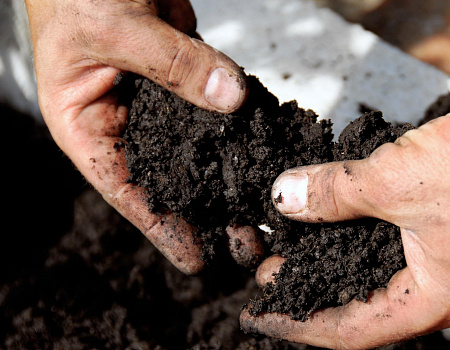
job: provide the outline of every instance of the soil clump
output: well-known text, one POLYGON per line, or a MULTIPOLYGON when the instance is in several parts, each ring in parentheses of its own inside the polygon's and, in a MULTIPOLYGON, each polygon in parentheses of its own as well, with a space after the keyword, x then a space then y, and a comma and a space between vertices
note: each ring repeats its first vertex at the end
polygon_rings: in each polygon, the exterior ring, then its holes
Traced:
POLYGON ((332 123, 328 120, 319 120, 313 111, 299 108, 295 101, 282 104, 254 77, 250 77, 250 94, 243 108, 236 113, 225 115, 209 112, 196 107, 146 79, 138 78, 135 82, 137 92, 131 108, 128 124, 124 134, 130 181, 148 189, 149 210, 170 210, 199 228, 200 237, 206 244, 205 258, 212 259, 224 237, 225 228, 231 224, 258 226, 265 225, 271 229, 269 234, 259 231, 259 235, 265 243, 267 255, 278 254, 288 259, 275 279, 277 283, 267 285, 262 296, 252 301, 251 312, 256 315, 264 311, 289 313, 293 319, 305 320, 312 311, 329 306, 343 305, 354 298, 366 301, 369 291, 385 286, 394 273, 405 266, 401 240, 398 228, 388 223, 372 219, 336 224, 306 224, 289 220, 280 215, 273 206, 271 198, 271 186, 278 175, 285 170, 296 166, 365 158, 381 144, 393 141, 407 130, 412 129, 412 125, 395 126, 383 120, 381 112, 374 111, 365 114, 344 129, 337 142, 333 142, 332 123))

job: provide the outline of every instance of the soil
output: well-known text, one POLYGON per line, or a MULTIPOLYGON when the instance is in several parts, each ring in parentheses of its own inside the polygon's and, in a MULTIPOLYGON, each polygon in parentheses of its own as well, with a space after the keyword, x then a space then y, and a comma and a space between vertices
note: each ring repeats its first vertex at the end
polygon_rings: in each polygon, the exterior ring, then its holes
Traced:
POLYGON ((150 210, 169 209, 200 229, 209 257, 213 257, 227 226, 231 224, 259 226, 266 225, 272 230, 271 235, 259 230, 259 235, 266 244, 266 254, 278 254, 288 259, 275 279, 278 283, 268 285, 264 290, 264 295, 252 302, 251 314, 256 315, 264 311, 289 313, 293 319, 306 320, 311 312, 323 307, 342 305, 354 299, 366 301, 369 292, 380 287, 385 287, 393 274, 406 265, 403 253, 399 229, 391 224, 370 219, 336 225, 299 223, 282 217, 274 208, 270 193, 272 183, 281 172, 291 167, 334 161, 367 158, 372 151, 385 142, 392 142, 412 126, 395 127, 384 121, 380 112, 368 112, 352 123, 342 132, 338 142, 333 142, 332 125, 329 120, 317 121, 318 117, 313 111, 300 109, 295 101, 282 104, 254 77, 250 77, 250 96, 243 109, 233 114, 223 116, 196 107, 148 80, 139 78, 135 84, 138 90, 130 111, 129 122, 125 130, 126 154, 130 175, 129 181, 148 189, 150 210))
POLYGON ((280 107, 278 100, 259 83, 253 76, 250 80, 250 95, 245 105, 238 113, 227 115, 209 112, 196 107, 145 79, 137 79, 136 84, 138 90, 131 109, 125 134, 127 163, 130 171, 129 181, 149 189, 149 210, 169 210, 178 214, 197 227, 209 249, 205 251, 211 259, 215 253, 214 245, 224 237, 225 227, 233 224, 257 226, 263 223, 273 226, 278 224, 267 221, 267 212, 274 212, 270 197, 271 184, 283 170, 297 165, 317 163, 332 159, 332 142, 331 123, 327 121, 316 122, 317 117, 314 112, 299 109, 294 101, 280 107), (287 133, 286 129, 300 131, 295 133, 287 133))
POLYGON ((424 117, 419 123, 419 125, 425 124, 427 122, 441 116, 445 116, 446 114, 450 113, 450 93, 446 94, 444 94, 438 97, 438 98, 434 103, 429 106, 425 112, 424 117))
MULTIPOLYGON (((233 263, 228 255, 219 256, 204 275, 196 277, 185 276, 177 270, 133 227, 104 201, 84 180, 49 137, 46 129, 34 124, 32 117, 21 114, 5 106, 0 106, 5 129, 3 144, 9 146, 9 152, 4 153, 9 172, 2 172, 4 183, 15 185, 5 186, 3 228, 0 238, 0 349, 112 349, 116 350, 161 349, 240 349, 265 350, 318 349, 312 347, 273 340, 262 336, 247 335, 239 330, 238 317, 242 305, 258 294, 252 272, 233 263)), ((391 350, 448 349, 450 344, 439 331, 427 336, 385 348, 391 350)))

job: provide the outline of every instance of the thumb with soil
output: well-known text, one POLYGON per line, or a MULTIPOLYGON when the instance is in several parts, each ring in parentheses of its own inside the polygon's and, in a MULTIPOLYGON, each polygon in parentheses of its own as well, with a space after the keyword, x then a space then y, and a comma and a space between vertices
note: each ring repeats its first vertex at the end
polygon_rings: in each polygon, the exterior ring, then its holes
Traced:
MULTIPOLYGON (((241 314, 241 326, 245 331, 263 333, 272 337, 329 348, 366 349, 412 338, 450 326, 450 258, 448 254, 450 247, 450 150, 450 114, 406 133, 393 143, 386 144, 375 150, 369 158, 362 160, 339 162, 301 167, 286 171, 275 181, 272 191, 273 203, 281 213, 291 219, 307 222, 334 222, 369 217, 375 217, 392 223, 400 227, 407 267, 395 274, 386 288, 377 289, 370 294, 367 302, 353 300, 349 304, 334 308, 328 308, 315 312, 304 322, 292 320, 287 314, 264 313, 254 318, 246 309, 241 314)), ((276 256, 266 260, 258 269, 257 280, 260 285, 274 281, 272 274, 277 272, 283 262, 283 258, 276 256)))

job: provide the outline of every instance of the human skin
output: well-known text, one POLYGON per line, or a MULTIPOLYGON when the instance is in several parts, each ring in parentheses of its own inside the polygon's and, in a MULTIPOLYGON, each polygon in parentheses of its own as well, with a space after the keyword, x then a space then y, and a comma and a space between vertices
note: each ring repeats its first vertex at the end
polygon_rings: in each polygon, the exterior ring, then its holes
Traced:
MULTIPOLYGON (((253 317, 245 310, 241 313, 240 320, 243 330, 300 343, 335 349, 368 349, 409 339, 441 329, 450 327, 450 114, 432 121, 415 130, 407 132, 394 143, 382 145, 366 160, 339 162, 297 168, 286 171, 275 181, 272 192, 273 198, 279 198, 280 192, 284 200, 273 203, 281 213, 292 219, 308 222, 352 220, 363 217, 374 217, 388 221, 400 227, 407 267, 395 274, 386 288, 377 289, 370 294, 367 302, 353 300, 347 305, 317 311, 305 322, 291 320, 288 315, 268 313, 253 317)), ((277 272, 283 261, 282 257, 276 256, 268 259, 257 270, 257 282, 261 285, 273 281, 272 274, 277 272)))
POLYGON ((97 1, 91 0, 26 0, 32 38, 40 107, 45 121, 55 141, 91 185, 100 192, 106 201, 137 227, 174 265, 187 274, 196 274, 204 268, 200 244, 194 238, 195 229, 183 220, 170 214, 149 214, 143 189, 126 182, 128 175, 123 147, 115 149, 114 145, 121 140, 121 133, 125 125, 128 113, 127 107, 119 104, 113 82, 119 72, 134 72, 152 80, 200 107, 221 112, 233 112, 241 106, 247 95, 246 78, 241 68, 228 57, 197 39, 195 15, 189 2, 185 0, 162 0, 158 1, 126 0, 97 1))

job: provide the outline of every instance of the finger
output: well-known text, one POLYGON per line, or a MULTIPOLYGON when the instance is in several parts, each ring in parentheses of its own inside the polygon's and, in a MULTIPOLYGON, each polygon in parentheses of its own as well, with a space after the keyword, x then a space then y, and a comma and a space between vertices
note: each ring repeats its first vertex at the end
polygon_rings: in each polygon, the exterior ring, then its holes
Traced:
POLYGON ((85 46, 83 50, 91 57, 100 62, 120 69, 134 72, 149 78, 183 98, 203 108, 225 112, 232 112, 239 108, 245 99, 247 92, 245 75, 240 67, 229 58, 201 41, 194 39, 172 27, 167 23, 150 13, 146 14, 139 4, 127 2, 127 11, 117 20, 112 16, 110 23, 104 24, 108 28, 93 29, 90 38, 91 45, 85 46), (105 36, 105 30, 111 33, 105 36))
MULTIPOLYGON (((143 230, 144 234, 169 261, 182 272, 188 275, 195 275, 201 272, 205 268, 205 263, 202 257, 202 248, 201 243, 196 234, 196 229, 191 225, 187 223, 184 219, 169 214, 164 216, 153 226, 149 229, 143 230)), ((121 202, 124 199, 120 198, 121 202)))
POLYGON ((272 196, 274 204, 280 212, 293 219, 311 222, 348 220, 363 217, 376 217, 406 228, 419 230, 429 228, 430 222, 437 227, 446 219, 441 205, 448 202, 447 189, 449 149, 444 146, 449 144, 450 116, 440 118, 417 129, 407 132, 394 143, 388 143, 375 150, 368 159, 339 162, 295 168, 282 173, 275 182, 272 189, 272 196))
POLYGON ((240 318, 241 329, 250 333, 261 333, 275 338, 322 347, 337 349, 369 349, 379 346, 412 338, 439 329, 443 326, 442 304, 435 305, 435 301, 423 299, 420 292, 414 283, 408 270, 406 269, 395 275, 387 289, 379 289, 370 295, 368 302, 353 301, 344 306, 325 309, 312 314, 306 322, 294 321, 287 315, 268 313, 255 317, 250 314, 248 309, 242 311, 240 318))
POLYGON ((91 143, 86 144, 91 157, 84 158, 87 162, 76 162, 77 167, 84 173, 88 181, 100 192, 107 202, 139 229, 162 254, 175 266, 185 274, 194 275, 200 272, 205 266, 202 256, 202 248, 200 243, 196 238, 196 229, 180 218, 177 218, 170 214, 164 215, 150 213, 146 202, 147 194, 142 188, 126 183, 127 173, 121 170, 127 168, 121 151, 116 151, 114 158, 104 157, 103 155, 111 152, 118 140, 114 138, 101 140, 102 146, 91 143))
POLYGON ((279 176, 274 183, 272 190, 272 196, 275 207, 283 214, 292 219, 310 222, 332 221, 331 222, 358 218, 364 216, 369 216, 373 213, 369 204, 365 202, 366 198, 362 194, 366 192, 365 181, 365 175, 368 169, 368 163, 364 161, 336 162, 332 163, 295 168, 286 171, 279 176))
POLYGON ((146 201, 146 192, 141 188, 130 184, 121 186, 123 187, 114 195, 110 193, 103 197, 111 205, 122 215, 138 228, 155 247, 176 267, 182 272, 188 275, 195 275, 201 272, 205 267, 205 263, 202 257, 202 247, 196 236, 196 229, 187 223, 186 221, 171 214, 158 214, 150 213, 146 201))
MULTIPOLYGON (((422 186, 422 182, 417 175, 417 164, 409 153, 404 151, 402 145, 390 143, 379 147, 369 158, 361 160, 338 162, 295 168, 282 173, 275 182, 272 189, 272 195, 274 204, 281 213, 292 219, 308 222, 332 222, 356 219, 363 217, 374 217, 385 220, 400 226, 411 220, 407 220, 418 214, 425 199, 429 197, 426 193, 427 188, 422 186)), ((423 154, 417 153, 413 158, 423 158, 423 154)))
POLYGON ((121 132, 120 127, 127 116, 127 110, 123 107, 118 107, 115 99, 111 96, 107 96, 91 104, 72 124, 72 128, 79 131, 70 136, 70 142, 63 142, 63 149, 67 154, 71 154, 71 158, 75 165, 91 184, 100 192, 107 202, 117 209, 120 213, 138 228, 155 246, 170 261, 183 272, 190 275, 196 274, 202 270, 205 264, 202 258, 202 246, 196 239, 195 229, 184 221, 171 215, 155 214, 150 213, 146 202, 147 194, 142 188, 127 183, 128 174, 124 152, 123 141, 119 136, 121 132), (99 114, 103 118, 98 118, 99 114))
POLYGON ((285 259, 278 255, 273 255, 262 262, 259 266, 256 272, 255 278, 257 283, 259 287, 263 287, 265 285, 269 283, 275 283, 275 276, 279 271, 282 265, 285 261, 285 259))
POLYGON ((257 234, 257 230, 255 228, 248 226, 236 226, 228 226, 226 229, 228 240, 229 249, 232 256, 237 263, 247 268, 252 269, 256 267, 261 261, 264 255, 264 249, 261 241, 257 234))

